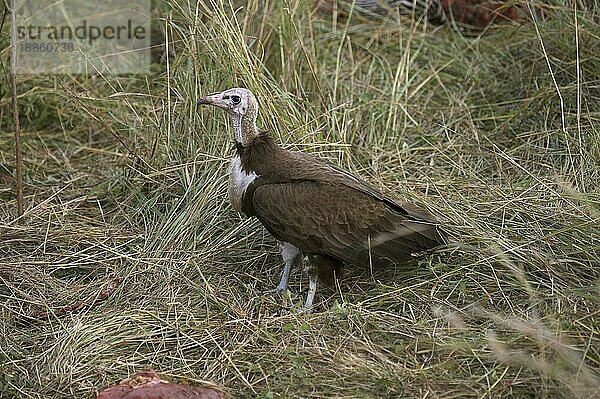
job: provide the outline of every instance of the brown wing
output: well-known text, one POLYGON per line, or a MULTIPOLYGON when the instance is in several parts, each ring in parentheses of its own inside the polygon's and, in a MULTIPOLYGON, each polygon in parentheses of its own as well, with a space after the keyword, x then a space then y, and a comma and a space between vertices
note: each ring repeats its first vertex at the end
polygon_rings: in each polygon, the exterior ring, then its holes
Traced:
POLYGON ((317 181, 333 182, 344 185, 364 193, 380 201, 384 202, 389 206, 401 213, 409 214, 410 212, 401 205, 394 201, 386 197, 379 191, 363 180, 353 175, 347 171, 322 158, 316 157, 309 154, 298 152, 291 152, 289 153, 294 169, 303 171, 302 177, 317 181))
POLYGON ((370 194, 344 184, 334 182, 308 180, 304 179, 280 183, 270 183, 258 184, 250 194, 253 212, 272 235, 281 240, 291 243, 306 253, 314 253, 327 255, 352 264, 381 264, 400 261, 409 257, 411 253, 431 248, 443 242, 443 238, 437 230, 435 224, 430 221, 406 214, 403 208, 398 209, 370 194))

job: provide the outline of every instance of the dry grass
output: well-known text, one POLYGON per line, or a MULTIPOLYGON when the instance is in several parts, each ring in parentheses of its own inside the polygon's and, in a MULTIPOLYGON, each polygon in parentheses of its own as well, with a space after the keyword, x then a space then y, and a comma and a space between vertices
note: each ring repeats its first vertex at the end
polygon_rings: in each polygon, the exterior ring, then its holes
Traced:
POLYGON ((473 38, 393 17, 381 22, 329 18, 311 13, 308 1, 250 1, 242 8, 217 1, 200 2, 194 10, 184 0, 158 3, 156 25, 172 42, 173 55, 149 77, 26 77, 20 83, 27 204, 25 216, 15 221, 10 100, 2 83, 0 109, 0 201, 0 397, 81 398, 149 366, 170 378, 191 383, 208 380, 223 385, 234 397, 357 397, 590 398, 600 396, 600 171, 600 59, 597 54, 600 19, 595 1, 575 10, 557 1, 551 19, 536 26, 506 26, 473 38), (292 279, 290 300, 260 293, 276 284, 282 265, 273 239, 254 221, 242 219, 226 202, 226 170, 232 132, 224 114, 197 109, 194 103, 198 95, 240 84, 254 90, 262 106, 260 124, 289 147, 321 154, 370 180, 391 195, 424 205, 442 220, 455 241, 447 250, 421 258, 415 270, 347 270, 336 289, 321 290, 319 312, 301 317, 279 310, 301 301, 307 285, 298 270, 292 279), (94 300, 116 277, 122 282, 105 301, 94 300), (78 302, 84 306, 61 316, 60 309, 78 302))

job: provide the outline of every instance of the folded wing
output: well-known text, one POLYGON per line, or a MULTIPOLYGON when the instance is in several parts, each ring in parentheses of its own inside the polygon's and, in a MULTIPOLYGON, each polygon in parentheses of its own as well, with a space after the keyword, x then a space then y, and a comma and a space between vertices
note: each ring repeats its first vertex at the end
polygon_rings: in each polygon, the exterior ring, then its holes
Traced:
POLYGON ((325 255, 356 265, 376 265, 393 263, 407 259, 412 253, 432 248, 444 242, 444 238, 440 233, 433 218, 416 207, 406 208, 384 197, 367 184, 336 168, 336 172, 344 175, 325 180, 310 178, 296 179, 284 182, 257 181, 250 194, 252 213, 258 218, 271 234, 280 240, 291 243, 306 253, 313 253, 325 255))

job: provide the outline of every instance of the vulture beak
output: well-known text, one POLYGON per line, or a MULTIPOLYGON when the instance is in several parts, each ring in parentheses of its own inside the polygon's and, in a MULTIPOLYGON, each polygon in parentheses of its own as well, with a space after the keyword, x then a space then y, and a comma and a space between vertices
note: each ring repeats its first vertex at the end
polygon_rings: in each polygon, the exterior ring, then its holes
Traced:
POLYGON ((218 107, 222 109, 229 110, 230 108, 229 104, 225 101, 222 98, 222 97, 221 93, 214 93, 201 98, 197 100, 196 104, 199 105, 212 105, 218 107))

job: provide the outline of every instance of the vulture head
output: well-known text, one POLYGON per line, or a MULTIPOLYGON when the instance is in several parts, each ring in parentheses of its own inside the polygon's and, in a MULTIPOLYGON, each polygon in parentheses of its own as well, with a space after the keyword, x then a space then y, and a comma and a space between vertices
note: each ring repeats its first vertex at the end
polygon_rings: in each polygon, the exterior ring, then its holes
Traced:
POLYGON ((256 120, 258 112, 258 103, 254 95, 250 90, 243 88, 231 88, 222 92, 210 94, 197 100, 197 105, 212 105, 227 111, 231 114, 232 118, 235 140, 236 142, 245 146, 253 140, 258 134, 258 129, 256 126, 256 120))
POLYGON ((232 88, 222 92, 210 94, 204 97, 200 98, 197 102, 198 105, 212 105, 225 110, 233 114, 243 115, 256 113, 258 109, 258 104, 256 98, 250 90, 243 88, 232 88))

